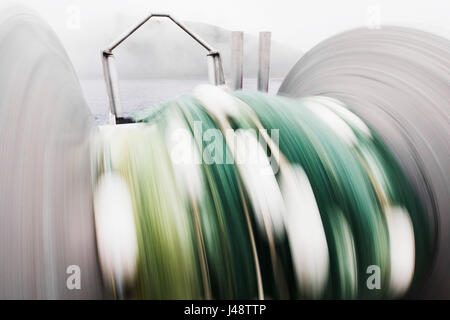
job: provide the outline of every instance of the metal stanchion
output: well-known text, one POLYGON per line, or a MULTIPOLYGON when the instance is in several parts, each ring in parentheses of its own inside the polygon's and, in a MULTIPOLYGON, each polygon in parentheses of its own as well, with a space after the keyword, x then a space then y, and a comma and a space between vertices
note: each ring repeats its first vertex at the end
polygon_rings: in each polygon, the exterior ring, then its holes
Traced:
POLYGON ((234 90, 239 90, 243 88, 243 39, 244 35, 242 31, 232 31, 232 46, 231 57, 232 85, 234 90))
POLYGON ((271 32, 260 32, 259 37, 259 55, 258 76, 257 87, 258 91, 262 91, 267 92, 269 83, 270 64, 271 36, 271 32))

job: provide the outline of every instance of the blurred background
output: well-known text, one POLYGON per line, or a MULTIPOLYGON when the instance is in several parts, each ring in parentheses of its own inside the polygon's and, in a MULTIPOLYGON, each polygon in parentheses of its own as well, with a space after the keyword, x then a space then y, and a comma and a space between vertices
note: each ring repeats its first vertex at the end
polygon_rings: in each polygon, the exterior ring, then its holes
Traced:
MULTIPOLYGON (((169 13, 179 20, 184 22, 208 42, 221 51, 226 76, 230 77, 231 51, 231 31, 244 31, 244 89, 256 89, 258 54, 258 32, 263 31, 272 31, 272 41, 270 66, 271 82, 269 88, 274 94, 289 70, 305 52, 322 41, 341 32, 360 27, 376 28, 382 25, 396 25, 415 28, 448 38, 450 34, 448 23, 449 2, 445 0, 399 0, 395 1, 351 0, 294 1, 290 0, 220 1, 196 0, 189 1, 169 0, 133 0, 125 2, 118 0, 60 0, 32 0, 22 2, 35 9, 55 31, 67 51, 82 84, 88 103, 99 120, 106 111, 106 93, 104 87, 100 53, 107 45, 149 13, 154 12, 169 13)), ((192 88, 208 76, 203 49, 196 44, 171 23, 164 20, 155 20, 145 25, 116 51, 119 76, 121 80, 121 92, 125 110, 132 110, 156 103, 192 88), (174 86, 171 79, 185 79, 174 86), (159 84, 150 79, 158 78, 159 84)))

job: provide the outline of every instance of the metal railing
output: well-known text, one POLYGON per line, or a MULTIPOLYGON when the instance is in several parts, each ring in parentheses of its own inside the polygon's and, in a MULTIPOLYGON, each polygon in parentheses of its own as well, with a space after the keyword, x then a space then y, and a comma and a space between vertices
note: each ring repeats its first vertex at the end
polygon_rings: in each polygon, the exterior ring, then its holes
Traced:
POLYGON ((220 52, 216 50, 203 40, 196 34, 168 14, 151 14, 125 33, 118 39, 101 52, 102 56, 103 69, 107 92, 110 104, 109 117, 110 124, 115 124, 133 122, 123 116, 123 114, 120 101, 117 70, 116 69, 113 51, 137 30, 153 17, 157 17, 168 18, 190 36, 204 48, 207 50, 207 60, 209 81, 215 85, 221 85, 225 84, 225 79, 220 52))

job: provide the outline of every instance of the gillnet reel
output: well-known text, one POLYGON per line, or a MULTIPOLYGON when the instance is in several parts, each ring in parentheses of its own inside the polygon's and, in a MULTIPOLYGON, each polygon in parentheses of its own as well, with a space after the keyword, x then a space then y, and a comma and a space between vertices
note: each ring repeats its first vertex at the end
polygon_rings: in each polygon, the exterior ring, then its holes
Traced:
POLYGON ((449 41, 429 34, 402 28, 350 31, 323 42, 299 60, 284 81, 277 96, 258 92, 232 91, 226 87, 220 54, 170 15, 151 14, 101 53, 109 101, 109 124, 96 128, 69 60, 54 33, 34 13, 16 7, 0 15, 1 72, 0 79, 1 147, 5 155, 0 160, 0 224, 4 239, 0 248, 0 285, 1 298, 249 299, 446 297, 449 291, 444 272, 448 267, 448 171, 449 41), (153 16, 170 19, 208 51, 210 83, 196 87, 192 92, 150 108, 127 114, 122 113, 113 50, 153 16), (81 268, 83 290, 67 290, 65 269, 74 264, 81 268))

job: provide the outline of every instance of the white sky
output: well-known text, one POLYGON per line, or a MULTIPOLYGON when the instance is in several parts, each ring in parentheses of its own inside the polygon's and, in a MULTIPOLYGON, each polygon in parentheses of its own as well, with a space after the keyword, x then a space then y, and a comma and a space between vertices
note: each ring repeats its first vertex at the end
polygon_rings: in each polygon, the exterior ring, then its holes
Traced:
POLYGON ((93 33, 98 26, 105 28, 119 12, 131 16, 136 16, 136 21, 150 12, 165 12, 171 14, 180 20, 196 21, 217 25, 228 29, 245 31, 256 34, 260 31, 272 31, 272 38, 291 45, 305 52, 320 41, 342 31, 367 25, 370 8, 379 7, 381 24, 409 26, 428 31, 450 38, 450 0, 220 0, 61 0, 0 0, 1 1, 20 2, 36 9, 52 26, 65 43, 69 40, 71 33, 77 32, 77 39, 85 33, 93 33), (67 22, 71 5, 77 7, 80 13, 80 30, 68 30, 67 22))

